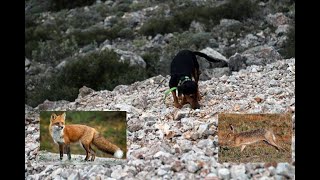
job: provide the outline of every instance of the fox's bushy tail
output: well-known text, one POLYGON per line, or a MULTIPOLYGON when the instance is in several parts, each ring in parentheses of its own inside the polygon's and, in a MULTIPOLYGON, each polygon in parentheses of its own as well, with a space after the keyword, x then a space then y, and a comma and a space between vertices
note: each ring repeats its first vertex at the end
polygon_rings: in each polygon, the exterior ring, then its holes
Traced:
POLYGON ((103 137, 103 136, 96 132, 93 139, 93 145, 94 145, 100 150, 104 152, 109 153, 114 155, 114 157, 118 158, 122 158, 123 156, 123 152, 119 147, 114 144, 113 144, 103 137))

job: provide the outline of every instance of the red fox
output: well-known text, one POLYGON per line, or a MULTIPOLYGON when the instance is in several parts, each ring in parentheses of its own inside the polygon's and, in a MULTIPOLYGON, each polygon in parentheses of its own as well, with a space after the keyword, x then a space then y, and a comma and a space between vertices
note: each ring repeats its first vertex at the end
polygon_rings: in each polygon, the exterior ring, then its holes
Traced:
POLYGON ((118 158, 122 158, 124 152, 117 146, 108 141, 93 128, 85 125, 80 125, 76 124, 70 125, 65 125, 66 112, 60 115, 57 115, 53 113, 50 118, 49 132, 53 139, 55 143, 59 145, 60 156, 60 160, 62 160, 64 151, 65 150, 68 156, 69 161, 71 159, 70 144, 72 143, 79 142, 86 151, 86 156, 84 160, 87 161, 91 155, 90 161, 94 161, 95 157, 95 151, 91 147, 92 144, 96 146, 100 150, 107 153, 113 153, 114 157, 118 158))

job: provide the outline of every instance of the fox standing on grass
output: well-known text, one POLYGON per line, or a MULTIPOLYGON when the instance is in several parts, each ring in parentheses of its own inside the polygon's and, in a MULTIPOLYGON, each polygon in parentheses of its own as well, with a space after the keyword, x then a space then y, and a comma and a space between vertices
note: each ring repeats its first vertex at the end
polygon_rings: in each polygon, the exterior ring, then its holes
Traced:
POLYGON ((50 121, 49 132, 55 143, 59 145, 60 156, 60 160, 64 159, 63 158, 64 150, 66 151, 69 160, 71 159, 70 144, 71 143, 79 142, 86 151, 86 156, 84 160, 87 161, 91 155, 90 161, 94 161, 95 157, 95 151, 91 147, 92 144, 96 146, 100 150, 107 153, 111 153, 117 158, 122 158, 123 152, 119 147, 111 143, 98 133, 94 128, 84 125, 72 124, 74 125, 65 125, 65 121, 66 113, 60 114, 62 115, 57 115, 53 113, 51 116, 50 121))

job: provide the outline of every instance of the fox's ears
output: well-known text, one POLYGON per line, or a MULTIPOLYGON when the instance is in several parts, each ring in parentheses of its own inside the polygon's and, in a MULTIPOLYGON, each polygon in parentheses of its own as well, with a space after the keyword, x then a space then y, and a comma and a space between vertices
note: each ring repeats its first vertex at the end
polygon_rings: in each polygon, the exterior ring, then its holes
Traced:
POLYGON ((53 120, 58 116, 54 113, 52 113, 50 119, 51 122, 53 120))
POLYGON ((65 111, 62 115, 61 113, 61 117, 65 120, 66 115, 65 111))
MULTIPOLYGON (((57 118, 57 115, 54 113, 52 113, 50 118, 50 122, 51 121, 57 118)), ((60 115, 65 121, 66 114, 65 111, 64 113, 60 115)))

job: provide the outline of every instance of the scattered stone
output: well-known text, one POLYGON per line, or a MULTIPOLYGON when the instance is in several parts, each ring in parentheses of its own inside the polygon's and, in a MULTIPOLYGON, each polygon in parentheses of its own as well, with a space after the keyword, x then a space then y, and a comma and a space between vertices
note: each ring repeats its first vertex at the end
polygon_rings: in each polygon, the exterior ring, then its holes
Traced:
POLYGON ((200 169, 199 165, 193 161, 189 161, 187 165, 187 167, 186 167, 189 172, 194 173, 198 170, 200 169))
POLYGON ((271 25, 275 27, 277 27, 281 25, 284 25, 289 23, 289 21, 288 17, 287 17, 282 13, 278 13, 274 14, 269 14, 266 18, 267 22, 271 25))
POLYGON ((220 22, 219 26, 220 25, 222 27, 230 27, 228 28, 237 26, 241 25, 241 22, 233 19, 221 19, 220 22))
POLYGON ((176 172, 177 172, 181 171, 184 167, 181 162, 182 161, 175 161, 172 165, 171 169, 176 172))
POLYGON ((29 67, 31 64, 30 60, 26 58, 25 59, 25 67, 29 67))
POLYGON ((127 123, 128 129, 130 132, 134 132, 139 130, 143 128, 144 123, 145 122, 137 118, 134 118, 130 119, 127 123))
POLYGON ((265 65, 276 61, 281 59, 282 58, 280 54, 274 48, 270 46, 259 46, 248 49, 241 54, 247 58, 246 63, 247 66, 254 65, 265 65))
POLYGON ((228 62, 227 58, 218 52, 213 49, 209 47, 206 48, 200 51, 201 52, 213 58, 218 59, 223 61, 228 62))
POLYGON ((224 68, 220 68, 206 69, 202 70, 202 72, 199 77, 199 79, 203 81, 208 80, 214 77, 217 78, 221 77, 225 75, 230 75, 230 69, 227 67, 222 67, 224 68))
POLYGON ((244 165, 236 165, 232 166, 230 170, 231 172, 231 177, 235 179, 248 179, 247 175, 244 173, 246 172, 245 167, 244 165))
POLYGON ((275 32, 277 36, 281 36, 287 33, 288 33, 289 29, 289 25, 285 24, 287 25, 279 25, 275 32))
POLYGON ((230 179, 230 173, 229 169, 223 168, 222 168, 218 170, 218 174, 219 178, 226 179, 230 179))
POLYGON ((192 21, 190 25, 190 31, 193 32, 197 33, 198 32, 204 32, 205 30, 205 26, 202 24, 198 22, 194 21, 192 21))
POLYGON ((229 64, 228 64, 230 71, 238 71, 242 69, 245 69, 246 67, 246 62, 247 58, 238 53, 236 53, 236 54, 230 57, 229 60, 229 64))
POLYGON ((163 176, 163 175, 167 174, 167 171, 163 170, 164 169, 159 169, 157 173, 159 176, 163 176))
POLYGON ((205 178, 205 180, 219 180, 219 178, 215 173, 212 173, 208 174, 205 178))
POLYGON ((277 175, 281 175, 286 177, 289 178, 293 178, 294 174, 294 168, 287 163, 278 163, 278 166, 276 168, 276 173, 277 175))
POLYGON ((174 115, 174 119, 177 120, 179 120, 183 118, 188 117, 190 111, 188 109, 185 109, 177 111, 174 115))
POLYGON ((130 65, 133 66, 137 65, 142 67, 144 68, 146 67, 146 63, 145 62, 141 57, 134 53, 129 51, 125 51, 120 49, 117 49, 112 46, 107 44, 101 48, 101 52, 102 51, 106 49, 113 50, 122 57, 120 57, 120 62, 125 62, 125 61, 129 62, 130 65))
POLYGON ((79 91, 78 98, 82 98, 88 95, 93 92, 94 92, 94 90, 85 86, 83 86, 83 87, 79 89, 79 91))

